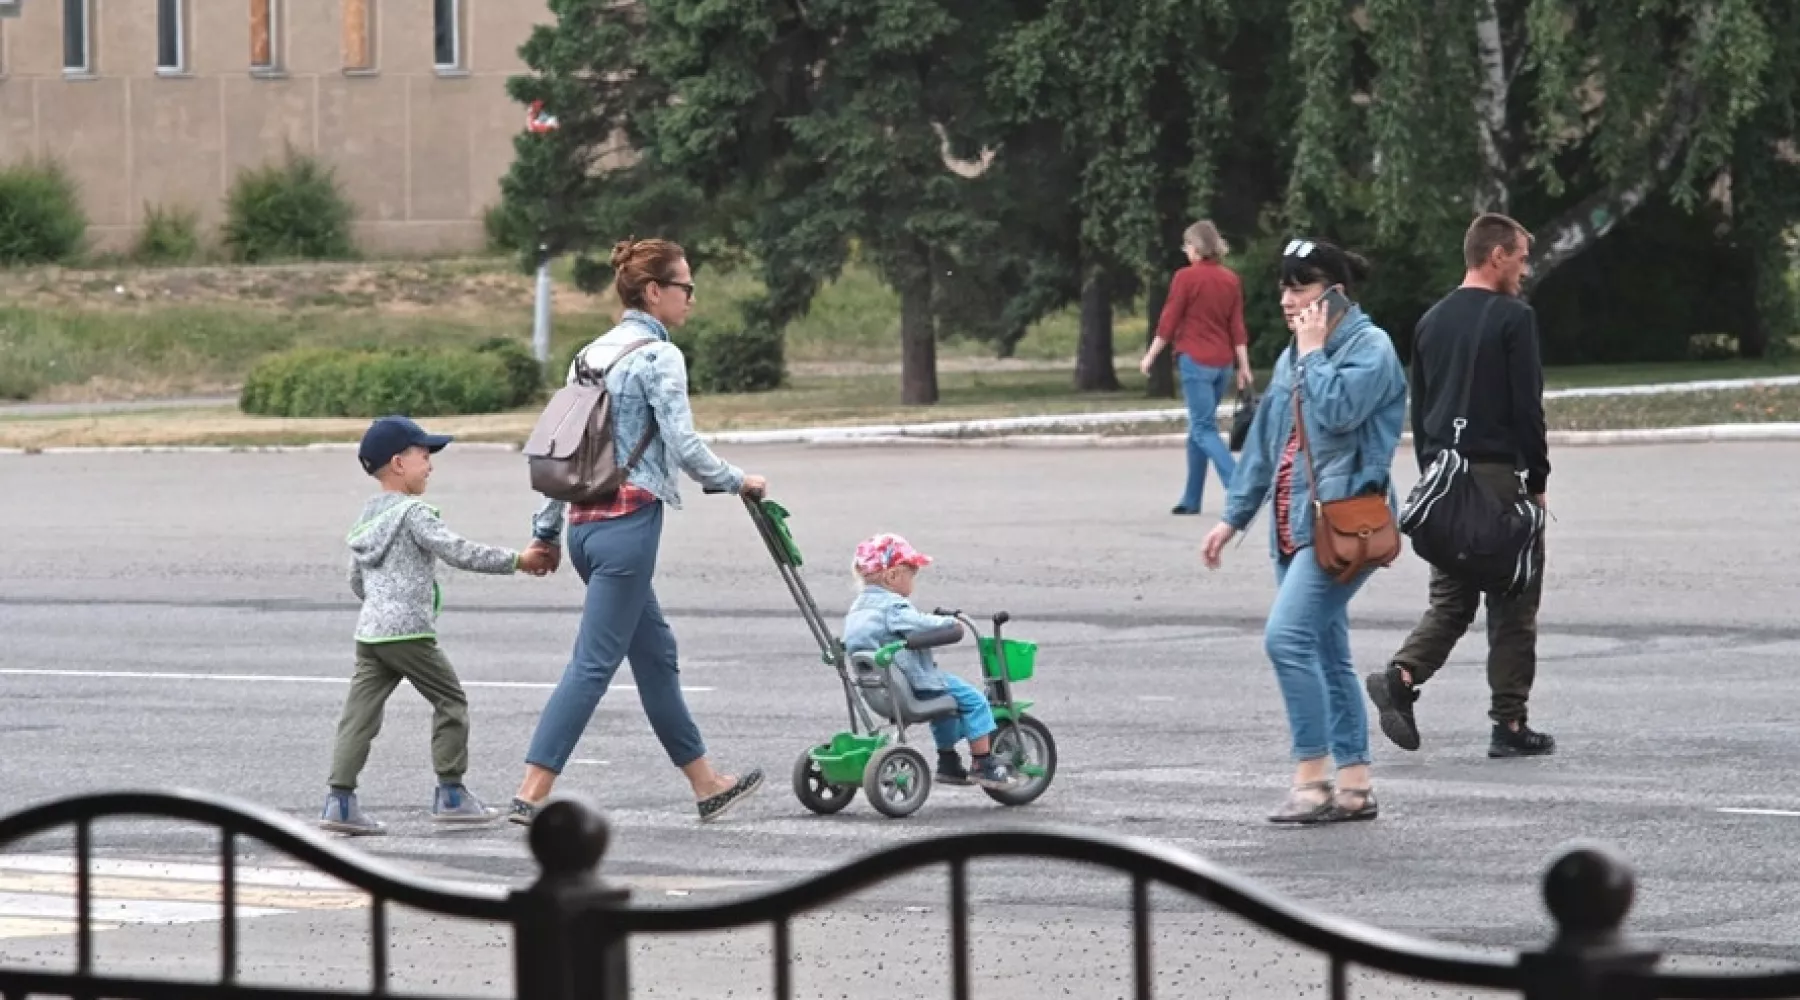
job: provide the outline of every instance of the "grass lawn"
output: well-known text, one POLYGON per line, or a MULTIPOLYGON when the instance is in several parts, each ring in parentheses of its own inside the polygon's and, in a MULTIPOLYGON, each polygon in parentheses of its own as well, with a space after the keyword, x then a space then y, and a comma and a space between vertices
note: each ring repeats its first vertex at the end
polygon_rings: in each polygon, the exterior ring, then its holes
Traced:
MULTIPOLYGON (((786 390, 752 395, 697 396, 692 400, 698 424, 707 431, 816 426, 926 422, 1044 414, 1178 408, 1179 400, 1147 399, 1134 371, 1119 393, 1080 394, 1070 391, 1066 374, 1025 370, 1000 374, 955 372, 941 376, 941 404, 926 408, 899 406, 892 376, 801 376, 786 390)), ((209 409, 171 409, 85 416, 0 417, 0 448, 35 448, 78 446, 271 445, 356 441, 367 422, 360 420, 293 420, 245 416, 229 406, 209 409)), ((1800 387, 1772 387, 1696 393, 1550 400, 1545 405, 1551 430, 1627 429, 1723 423, 1800 422, 1800 387)), ((528 434, 538 412, 523 410, 509 413, 430 419, 429 426, 471 441, 521 442, 528 434)), ((1177 419, 1109 428, 1112 434, 1164 433, 1183 429, 1184 421, 1177 419)))
MULTIPOLYGON (((514 271, 504 259, 458 261, 230 268, 0 271, 0 399, 63 401, 157 398, 231 393, 259 358, 297 347, 467 345, 496 335, 530 341, 534 287, 531 277, 514 271)), ((819 295, 810 312, 787 330, 786 355, 796 372, 899 362, 898 300, 868 269, 852 268, 819 295)), ((552 324, 554 356, 609 329, 617 307, 611 295, 587 296, 564 283, 556 289, 552 324)), ((1074 358, 1078 329, 1077 313, 1069 311, 1044 319, 1017 347, 1021 361, 1060 362, 1074 358)), ((752 274, 702 271, 697 292, 700 309, 728 311, 758 291, 752 274)), ((988 344, 951 341, 939 347, 947 366, 994 355, 988 344)), ((1144 324, 1141 316, 1119 316, 1121 353, 1135 357, 1144 324)))
MULTIPOLYGON (((533 282, 503 259, 158 269, 0 271, 0 399, 67 401, 164 398, 233 393, 245 372, 261 357, 298 346, 458 345, 498 335, 529 341, 533 282)), ((1023 340, 1013 363, 997 364, 988 345, 952 342, 940 346, 941 403, 929 408, 902 407, 898 400, 898 318, 896 297, 868 269, 852 268, 820 294, 811 311, 786 333, 791 383, 779 392, 695 397, 699 425, 708 430, 923 421, 1180 406, 1178 399, 1147 399, 1134 364, 1144 325, 1140 315, 1118 317, 1120 393, 1080 394, 1070 389, 1078 319, 1073 309, 1045 319, 1023 340)), ((78 416, 0 416, 0 448, 89 444, 268 444, 354 439, 364 422, 256 419, 221 408, 78 416)), ((1800 420, 1800 390, 1779 390, 1550 401, 1551 425, 1570 428, 1662 426, 1748 420, 1800 420)), ((1800 374, 1800 357, 1774 362, 1732 361, 1565 367, 1546 372, 1549 388, 1800 374)), ((563 282, 557 289, 554 334, 558 353, 609 328, 616 306, 609 295, 587 297, 563 282)), ((433 421, 472 439, 516 441, 525 437, 537 413, 532 411, 433 421)), ((702 269, 697 295, 701 310, 728 310, 758 291, 751 273, 702 269)))

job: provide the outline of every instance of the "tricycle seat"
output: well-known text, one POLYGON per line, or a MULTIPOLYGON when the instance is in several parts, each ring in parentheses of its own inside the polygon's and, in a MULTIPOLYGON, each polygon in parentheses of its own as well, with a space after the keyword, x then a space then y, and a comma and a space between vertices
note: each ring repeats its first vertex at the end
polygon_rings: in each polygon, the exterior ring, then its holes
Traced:
POLYGON ((917 695, 898 668, 883 668, 877 665, 873 652, 856 652, 849 655, 852 676, 869 707, 878 714, 898 725, 925 723, 957 715, 960 711, 955 699, 946 693, 924 697, 917 695))

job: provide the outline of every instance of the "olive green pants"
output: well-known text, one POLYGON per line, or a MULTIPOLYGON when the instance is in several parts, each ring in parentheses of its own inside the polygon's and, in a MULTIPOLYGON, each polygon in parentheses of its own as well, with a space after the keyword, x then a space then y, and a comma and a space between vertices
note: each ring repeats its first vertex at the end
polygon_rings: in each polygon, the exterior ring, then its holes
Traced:
MULTIPOLYGON (((1439 671, 1472 624, 1478 610, 1485 600, 1488 648, 1487 674, 1491 703, 1489 717, 1496 723, 1526 722, 1529 695, 1535 679, 1537 660, 1538 615, 1543 587, 1542 571, 1525 592, 1511 599, 1482 592, 1434 568, 1430 571, 1429 608, 1390 662, 1407 670, 1415 685, 1422 685, 1439 671)), ((1520 488, 1514 469, 1504 464, 1471 463, 1470 471, 1475 480, 1499 497, 1515 496, 1520 488)), ((1540 536, 1535 550, 1540 566, 1544 565, 1544 539, 1540 536)))
POLYGON ((433 639, 412 639, 386 643, 356 643, 356 668, 337 729, 329 784, 334 788, 354 790, 373 743, 380 730, 385 703, 403 679, 409 682, 433 707, 431 747, 434 768, 441 783, 459 783, 467 770, 469 725, 467 697, 451 665, 433 639))

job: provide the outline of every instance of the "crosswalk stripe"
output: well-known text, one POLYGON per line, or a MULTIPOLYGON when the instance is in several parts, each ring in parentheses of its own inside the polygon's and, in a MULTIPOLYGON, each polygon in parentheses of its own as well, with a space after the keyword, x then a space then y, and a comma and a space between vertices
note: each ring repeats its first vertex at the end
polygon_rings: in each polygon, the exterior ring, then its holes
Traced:
MULTIPOLYGON (((217 922, 222 918, 221 869, 217 864, 102 858, 89 862, 93 929, 98 932, 136 925, 162 925, 217 922)), ((77 881, 75 859, 62 855, 0 854, 0 939, 69 935, 75 932, 77 881)), ((247 919, 305 911, 355 909, 370 905, 366 893, 326 874, 301 868, 243 866, 237 869, 237 917, 247 919)))

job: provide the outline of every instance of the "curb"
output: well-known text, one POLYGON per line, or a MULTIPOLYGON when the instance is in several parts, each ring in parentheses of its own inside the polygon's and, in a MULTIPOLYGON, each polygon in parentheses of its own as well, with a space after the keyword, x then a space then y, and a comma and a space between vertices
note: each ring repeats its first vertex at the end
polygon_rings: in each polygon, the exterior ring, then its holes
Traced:
MULTIPOLYGON (((768 444, 822 448, 926 448, 1117 449, 1178 447, 1185 445, 1186 433, 1115 435, 1070 433, 949 437, 901 434, 824 435, 817 438, 773 441, 723 441, 704 435, 710 443, 743 445, 768 444)), ((1639 445, 1800 441, 1800 423, 1749 423, 1660 428, 1548 432, 1548 444, 1558 447, 1595 447, 1639 445)), ((138 454, 270 454, 355 451, 356 443, 320 443, 307 445, 46 447, 41 449, 0 448, 0 456, 138 454)), ((520 445, 494 442, 471 442, 457 445, 458 450, 519 452, 520 445)), ((1410 447, 1412 435, 1405 433, 1400 440, 1401 448, 1410 447)))
MULTIPOLYGON (((946 448, 1024 448, 1028 449, 1085 448, 1152 448, 1185 446, 1186 433, 1134 435, 1072 434, 1008 435, 958 438, 895 436, 823 439, 804 443, 812 447, 841 448, 876 447, 946 448)), ((1596 447, 1637 445, 1800 441, 1800 423, 1769 423, 1584 431, 1551 431, 1547 435, 1549 445, 1557 447, 1596 447)), ((1398 446, 1411 448, 1412 435, 1404 432, 1398 446)))

